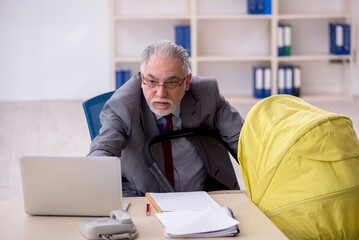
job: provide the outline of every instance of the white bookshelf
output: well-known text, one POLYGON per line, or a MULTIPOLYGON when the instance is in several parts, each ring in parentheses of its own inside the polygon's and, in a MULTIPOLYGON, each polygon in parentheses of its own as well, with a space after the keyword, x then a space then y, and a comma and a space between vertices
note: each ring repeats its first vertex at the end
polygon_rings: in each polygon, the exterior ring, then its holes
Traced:
MULTIPOLYGON (((175 40, 174 31, 175 25, 191 25, 191 67, 194 75, 214 76, 218 81, 221 91, 226 97, 231 98, 235 101, 257 100, 253 98, 252 67, 258 65, 269 65, 273 70, 284 64, 293 64, 301 67, 303 76, 302 97, 306 99, 323 100, 334 99, 352 99, 352 90, 355 46, 354 19, 354 0, 316 0, 317 5, 313 5, 313 0, 272 0, 272 15, 247 15, 247 0, 224 0, 220 2, 212 0, 178 0, 174 1, 160 0, 149 1, 141 0, 111 0, 111 45, 112 85, 115 89, 115 70, 120 68, 129 69, 134 73, 139 70, 142 50, 150 43, 164 39, 175 40), (351 55, 330 55, 329 50, 329 21, 345 22, 351 24, 351 55), (292 24, 292 55, 287 57, 277 57, 277 25, 283 22, 292 24), (317 47, 306 47, 309 42, 317 47), (333 88, 321 87, 321 84, 333 88)), ((272 72, 272 94, 277 94, 277 70, 272 72)))

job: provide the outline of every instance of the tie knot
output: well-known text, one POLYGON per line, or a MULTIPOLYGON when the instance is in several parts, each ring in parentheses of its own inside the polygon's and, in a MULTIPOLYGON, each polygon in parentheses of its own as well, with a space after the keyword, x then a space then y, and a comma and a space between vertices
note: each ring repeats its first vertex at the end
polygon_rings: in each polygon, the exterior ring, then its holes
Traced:
POLYGON ((169 115, 164 116, 167 122, 170 121, 172 121, 172 114, 167 114, 169 115))
POLYGON ((169 114, 169 115, 164 116, 166 120, 166 123, 164 131, 166 133, 167 131, 171 131, 173 130, 172 115, 173 114, 169 114))

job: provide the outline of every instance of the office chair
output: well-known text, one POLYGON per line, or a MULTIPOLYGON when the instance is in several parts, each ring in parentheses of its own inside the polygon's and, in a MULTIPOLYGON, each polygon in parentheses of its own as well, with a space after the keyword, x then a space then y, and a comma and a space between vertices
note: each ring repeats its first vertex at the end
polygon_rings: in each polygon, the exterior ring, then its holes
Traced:
POLYGON ((183 129, 179 131, 170 131, 166 133, 156 136, 146 141, 146 143, 143 149, 143 154, 145 162, 148 167, 152 173, 156 178, 166 192, 175 192, 175 190, 163 172, 159 167, 150 150, 151 146, 157 143, 168 140, 185 137, 196 136, 204 136, 213 138, 222 144, 229 152, 235 159, 237 159, 237 155, 230 147, 222 138, 220 134, 217 131, 205 128, 201 128, 183 129))
POLYGON ((89 130, 90 134, 92 140, 97 136, 101 127, 102 126, 100 122, 99 115, 102 110, 104 105, 108 99, 112 96, 115 91, 109 91, 111 92, 104 93, 94 97, 87 100, 82 103, 84 110, 89 130))

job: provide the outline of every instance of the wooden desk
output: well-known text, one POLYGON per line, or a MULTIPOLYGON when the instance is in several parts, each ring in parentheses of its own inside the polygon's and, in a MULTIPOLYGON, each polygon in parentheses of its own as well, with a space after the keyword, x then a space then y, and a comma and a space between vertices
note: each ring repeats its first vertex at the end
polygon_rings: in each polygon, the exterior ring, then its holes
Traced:
MULTIPOLYGON (((89 217, 58 217, 30 216, 24 213, 23 205, 23 201, 2 201, 0 204, 0 239, 12 239, 39 240, 43 239, 80 240, 85 239, 80 232, 78 225, 80 221, 89 217)), ((277 240, 282 239, 288 239, 281 232, 248 198, 242 191, 231 192, 211 193, 211 196, 222 206, 228 206, 233 210, 235 217, 241 222, 239 223, 240 233, 236 238, 246 240, 252 239, 255 240, 273 239, 277 240)), ((153 208, 149 217, 146 214, 146 200, 143 196, 137 198, 125 198, 131 202, 128 212, 132 215, 133 220, 139 231, 139 235, 138 239, 165 239, 164 234, 163 226, 156 217, 153 208)), ((229 240, 234 238, 221 238, 229 240)))

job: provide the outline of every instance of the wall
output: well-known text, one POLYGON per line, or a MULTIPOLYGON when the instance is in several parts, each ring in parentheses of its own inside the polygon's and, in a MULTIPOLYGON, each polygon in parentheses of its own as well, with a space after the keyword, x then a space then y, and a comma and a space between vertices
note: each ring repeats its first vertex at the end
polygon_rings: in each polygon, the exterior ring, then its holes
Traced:
MULTIPOLYGON (((67 0, 57 1, 35 0, 30 1, 24 0, 0 0, 0 101, 6 101, 68 99, 83 99, 111 89, 110 75, 109 32, 109 2, 102 0, 67 0)), ((356 63, 354 74, 354 93, 359 96, 359 67, 356 63)), ((359 43, 359 1, 355 1, 356 17, 356 47, 359 43)))
POLYGON ((19 100, 66 99, 82 99, 110 89, 109 73, 109 1, 89 0, 64 0, 58 1, 36 0, 0 0, 0 101, 19 100))

